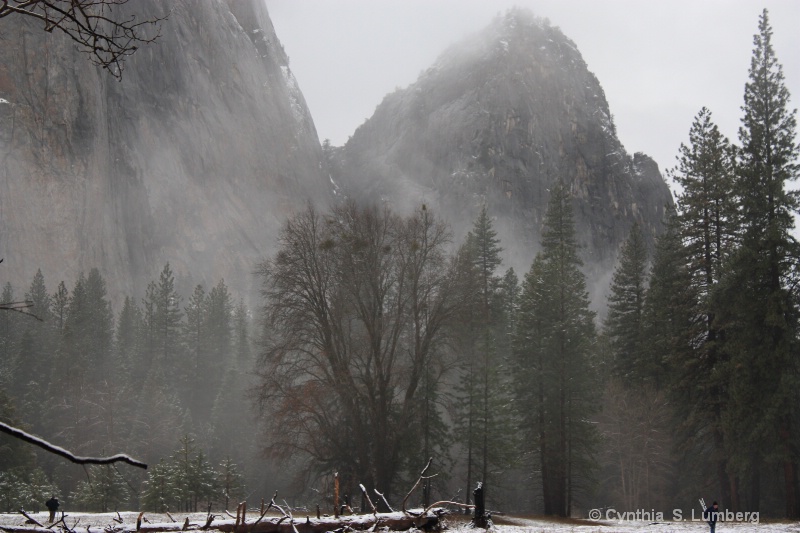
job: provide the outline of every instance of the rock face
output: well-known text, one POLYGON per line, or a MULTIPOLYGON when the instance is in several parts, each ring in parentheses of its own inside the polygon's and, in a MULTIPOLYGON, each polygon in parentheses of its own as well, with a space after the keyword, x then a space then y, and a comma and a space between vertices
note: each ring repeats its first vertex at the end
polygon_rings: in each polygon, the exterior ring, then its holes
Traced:
POLYGON ((486 30, 447 50, 411 87, 389 94, 343 148, 334 150, 334 178, 350 197, 386 200, 404 209, 424 202, 435 207, 451 222, 459 239, 467 232, 484 201, 493 217, 510 265, 525 272, 539 246, 539 236, 551 185, 562 179, 573 195, 578 235, 590 280, 599 282, 598 289, 604 291, 619 248, 636 220, 650 240, 660 230, 666 207, 672 205, 671 194, 654 161, 644 154, 628 155, 616 135, 608 104, 598 80, 590 73, 574 43, 555 28, 526 11, 514 9, 496 19, 486 30))
POLYGON ((97 266, 108 281, 110 293, 141 295, 145 286, 168 260, 175 272, 191 274, 194 282, 214 283, 221 278, 238 293, 251 289, 254 264, 268 254, 285 216, 309 202, 328 202, 330 183, 321 170, 321 151, 315 128, 262 1, 254 0, 138 0, 124 4, 121 16, 136 15, 139 19, 169 14, 157 43, 143 47, 129 59, 121 82, 95 67, 65 36, 43 32, 41 25, 13 16, 0 20, 0 257, 5 258, 0 279, 10 280, 18 291, 26 288, 37 268, 41 268, 51 290, 61 278, 71 285, 78 273, 97 266))

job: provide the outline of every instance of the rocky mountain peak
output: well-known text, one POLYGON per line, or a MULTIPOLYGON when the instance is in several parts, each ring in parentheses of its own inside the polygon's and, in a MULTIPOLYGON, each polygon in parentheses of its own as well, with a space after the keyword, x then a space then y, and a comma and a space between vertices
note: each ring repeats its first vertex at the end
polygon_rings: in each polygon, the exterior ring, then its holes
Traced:
POLYGON ((617 137, 609 107, 600 83, 589 70, 575 44, 557 28, 526 10, 513 9, 498 17, 482 31, 447 49, 414 83, 387 96, 370 119, 357 130, 342 151, 337 180, 352 197, 386 200, 405 209, 423 202, 437 207, 462 235, 485 202, 505 243, 507 264, 526 270, 539 245, 539 234, 551 186, 558 181, 567 183, 574 200, 578 230, 590 276, 598 282, 612 269, 617 250, 632 224, 637 221, 651 240, 658 231, 672 197, 654 162, 642 154, 631 158, 617 137))

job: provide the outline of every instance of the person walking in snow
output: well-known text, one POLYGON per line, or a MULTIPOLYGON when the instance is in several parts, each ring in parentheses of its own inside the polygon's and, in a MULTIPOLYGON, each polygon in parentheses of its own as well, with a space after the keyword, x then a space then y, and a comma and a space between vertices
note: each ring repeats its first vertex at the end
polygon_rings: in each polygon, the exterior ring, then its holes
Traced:
POLYGON ((49 500, 45 502, 45 506, 49 509, 49 521, 50 523, 54 522, 55 518, 55 514, 59 506, 59 501, 54 495, 49 500))
POLYGON ((710 533, 715 533, 715 528, 718 516, 719 511, 718 502, 714 501, 710 507, 705 510, 705 518, 709 525, 710 529, 710 533))

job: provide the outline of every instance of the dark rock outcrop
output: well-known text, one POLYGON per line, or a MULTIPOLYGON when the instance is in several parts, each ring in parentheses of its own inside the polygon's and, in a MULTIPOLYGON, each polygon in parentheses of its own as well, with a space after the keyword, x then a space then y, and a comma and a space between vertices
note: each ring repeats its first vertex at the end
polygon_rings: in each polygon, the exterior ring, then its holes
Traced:
POLYGON ((110 294, 142 295, 144 286, 168 260, 175 272, 191 273, 195 282, 214 283, 222 277, 237 293, 251 288, 253 266, 270 252, 275 236, 286 215, 310 202, 327 202, 331 186, 321 170, 321 152, 315 128, 263 4, 257 0, 138 0, 126 4, 117 16, 153 17, 170 13, 157 43, 143 47, 128 60, 121 83, 93 65, 59 32, 45 33, 40 25, 14 15, 0 20, 0 257, 6 258, 1 276, 22 291, 39 267, 52 289, 61 278, 71 285, 79 272, 98 266, 109 283, 110 294))
POLYGON ((583 60, 574 43, 554 27, 523 10, 514 9, 496 19, 486 30, 447 50, 412 86, 389 94, 343 148, 335 150, 334 177, 349 197, 385 200, 406 209, 424 202, 435 207, 451 222, 459 240, 470 227, 482 203, 486 202, 506 251, 507 263, 526 272, 539 245, 539 236, 551 185, 562 179, 568 186, 574 199, 578 235, 590 279, 604 291, 619 248, 636 220, 650 240, 660 230, 665 211, 672 203, 670 192, 654 161, 642 153, 630 157, 617 138, 611 114, 601 86, 583 60))

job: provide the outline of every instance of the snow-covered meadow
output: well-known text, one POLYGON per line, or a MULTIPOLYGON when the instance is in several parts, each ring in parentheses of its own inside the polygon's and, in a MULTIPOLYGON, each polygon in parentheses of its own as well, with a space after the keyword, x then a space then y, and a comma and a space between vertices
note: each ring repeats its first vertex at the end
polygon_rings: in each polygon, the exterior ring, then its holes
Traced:
MULTIPOLYGON (((492 528, 495 533, 623 533, 643 532, 664 533, 688 533, 693 532, 700 533, 709 531, 708 525, 697 517, 686 516, 683 522, 668 520, 660 522, 641 520, 554 520, 542 518, 519 518, 503 516, 499 518, 492 528)), ((758 523, 742 522, 719 522, 716 529, 718 533, 800 533, 800 522, 762 522, 758 523)), ((67 511, 66 523, 77 532, 84 533, 88 525, 90 530, 94 527, 102 528, 109 525, 119 525, 113 520, 117 515, 113 513, 71 513, 67 511)), ((0 530, 4 526, 22 526, 26 518, 16 513, 0 514, 0 530)), ((199 527, 205 523, 206 517, 205 513, 175 513, 173 517, 182 522, 188 515, 190 523, 199 527)), ((459 517, 449 521, 449 532, 454 533, 476 533, 459 517)), ((150 523, 171 522, 167 514, 144 514, 150 523)), ((126 524, 134 524, 138 513, 123 512, 121 516, 126 524)), ((43 523, 47 520, 47 512, 30 513, 33 518, 43 523)))

